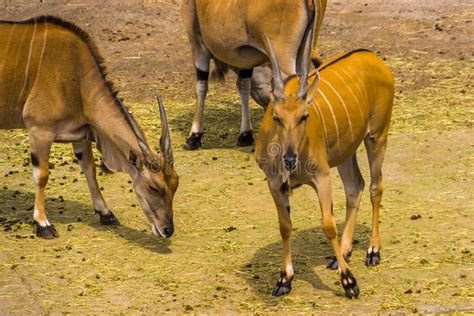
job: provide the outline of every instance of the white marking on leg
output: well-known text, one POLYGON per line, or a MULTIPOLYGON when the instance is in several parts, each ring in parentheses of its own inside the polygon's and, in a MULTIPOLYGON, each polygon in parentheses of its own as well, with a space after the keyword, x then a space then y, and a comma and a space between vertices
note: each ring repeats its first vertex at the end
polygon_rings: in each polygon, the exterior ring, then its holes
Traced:
POLYGON ((24 80, 22 89, 21 90, 18 100, 18 104, 20 104, 24 91, 26 88, 28 81, 29 70, 31 58, 33 47, 33 41, 34 43, 37 28, 37 24, 35 20, 34 25, 34 27, 32 35, 30 42, 28 56, 25 72, 24 80))
POLYGON ((240 134, 245 132, 252 131, 252 126, 249 113, 249 98, 251 86, 251 78, 240 79, 240 77, 237 81, 237 88, 241 101, 241 107, 242 117, 240 130, 240 134))
POLYGON ((3 78, 3 71, 5 67, 6 59, 8 55, 8 51, 10 46, 11 38, 13 34, 13 32, 16 26, 16 24, 14 24, 10 31, 6 46, 4 58, 3 57, 0 74, 0 78, 3 78))
POLYGON ((362 104, 356 96, 350 85, 348 85, 346 81, 339 73, 332 70, 330 71, 337 76, 344 84, 348 90, 349 90, 353 97, 356 102, 357 108, 358 109, 362 119, 364 116, 361 107, 362 104))
POLYGON ((340 149, 339 131, 335 114, 331 105, 329 101, 326 97, 322 90, 323 89, 318 89, 318 90, 327 104, 330 110, 334 123, 336 132, 337 142, 338 148, 340 149))
POLYGON ((207 80, 198 80, 196 84, 197 106, 195 115, 193 121, 191 131, 191 133, 202 133, 202 119, 204 110, 205 100, 208 89, 208 84, 207 80))
POLYGON ((43 43, 40 55, 40 58, 38 63, 38 67, 36 75, 34 85, 33 83, 33 87, 35 86, 38 80, 38 78, 40 74, 41 69, 45 51, 47 42, 48 28, 48 23, 45 23, 44 25, 45 27, 43 37, 43 43))
POLYGON ((352 124, 349 113, 347 109, 346 105, 343 99, 340 95, 326 79, 320 78, 320 80, 321 80, 330 87, 330 88, 336 95, 339 99, 344 109, 347 116, 348 122, 350 129, 352 140, 353 141, 354 141, 354 137, 352 124))
MULTIPOLYGON (((36 222, 41 226, 43 227, 49 225, 49 223, 47 219, 45 220, 39 220, 39 218, 42 213, 39 209, 36 208, 36 199, 35 201, 35 205, 33 217, 36 222)), ((35 183, 35 187, 37 188, 39 184, 40 178, 40 173, 41 171, 39 167, 37 167, 33 166, 33 176, 35 183)))

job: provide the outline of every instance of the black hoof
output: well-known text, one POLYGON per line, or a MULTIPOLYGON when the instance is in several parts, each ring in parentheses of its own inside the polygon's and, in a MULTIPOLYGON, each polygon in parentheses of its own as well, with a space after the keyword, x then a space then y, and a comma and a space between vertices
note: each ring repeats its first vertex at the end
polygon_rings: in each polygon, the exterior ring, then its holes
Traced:
POLYGON ((292 278, 288 280, 283 272, 281 272, 280 277, 280 278, 276 284, 272 292, 272 295, 277 297, 280 296, 289 294, 291 291, 291 286, 292 278))
POLYGON ((35 230, 37 237, 39 237, 45 239, 53 239, 59 237, 59 235, 57 231, 54 226, 55 225, 50 224, 49 226, 41 226, 37 223, 35 221, 35 230))
POLYGON ((366 259, 366 263, 365 261, 366 266, 375 266, 379 264, 380 264, 381 258, 380 254, 380 250, 377 250, 373 248, 372 248, 367 252, 366 259))
POLYGON ((192 133, 186 140, 185 144, 183 146, 184 149, 189 150, 195 150, 202 146, 201 142, 201 138, 203 134, 204 133, 192 133))
MULTIPOLYGON (((327 265, 326 268, 332 270, 336 270, 338 269, 338 265, 337 261, 336 256, 332 256, 330 259, 330 261, 327 265)), ((347 263, 349 263, 350 259, 349 261, 350 256, 351 258, 352 252, 351 250, 344 258, 347 263)))
POLYGON ((241 133, 238 138, 237 143, 238 146, 250 146, 254 144, 253 132, 251 131, 247 131, 242 133, 241 133))
POLYGON ((120 223, 113 213, 109 209, 109 213, 105 215, 103 215, 99 212, 96 209, 96 214, 99 214, 100 218, 100 222, 102 225, 111 226, 116 226, 120 225, 120 223))
POLYGON ((351 299, 353 298, 357 298, 359 295, 360 291, 356 280, 352 274, 348 269, 347 272, 341 272, 341 282, 344 289, 345 295, 347 297, 351 299))

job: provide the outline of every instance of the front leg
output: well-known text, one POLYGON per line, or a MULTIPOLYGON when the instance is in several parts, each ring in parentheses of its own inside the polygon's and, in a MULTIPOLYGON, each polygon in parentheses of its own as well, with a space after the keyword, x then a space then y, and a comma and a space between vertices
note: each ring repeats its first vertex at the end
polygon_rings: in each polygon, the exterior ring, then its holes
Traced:
POLYGON ((251 146, 254 142, 252 127, 249 111, 249 98, 251 90, 251 80, 253 69, 248 69, 244 70, 238 70, 237 89, 241 100, 242 114, 242 118, 241 122, 240 133, 237 143, 238 146, 251 146))
POLYGON ((291 289, 291 282, 292 282, 294 273, 292 263, 290 243, 290 238, 292 230, 292 227, 290 215, 290 208, 288 196, 280 191, 281 183, 270 183, 269 179, 268 184, 278 213, 280 232, 282 238, 283 254, 283 265, 279 279, 274 288, 272 294, 274 296, 281 296, 290 293, 291 289))
POLYGON ((353 297, 357 298, 359 294, 359 288, 356 280, 350 271, 348 265, 343 256, 337 237, 337 230, 335 220, 333 214, 333 208, 331 188, 331 181, 329 172, 329 168, 325 169, 325 170, 318 172, 315 182, 322 214, 322 227, 326 238, 330 240, 332 247, 336 257, 341 277, 341 282, 345 292, 345 295, 349 298, 353 297))
POLYGON ((53 224, 51 224, 47 217, 45 209, 45 189, 49 176, 49 159, 50 149, 54 139, 54 134, 35 128, 31 128, 29 131, 29 136, 31 156, 31 162, 33 170, 33 175, 35 186, 34 220, 35 226, 35 231, 37 236, 46 239, 53 239, 58 237, 58 234, 53 224))
POLYGON ((108 208, 99 188, 96 177, 95 165, 93 157, 91 142, 86 141, 79 143, 74 143, 73 146, 74 152, 76 157, 80 163, 81 168, 86 178, 91 195, 92 200, 95 211, 100 217, 100 223, 104 225, 120 225, 119 221, 115 216, 108 208))

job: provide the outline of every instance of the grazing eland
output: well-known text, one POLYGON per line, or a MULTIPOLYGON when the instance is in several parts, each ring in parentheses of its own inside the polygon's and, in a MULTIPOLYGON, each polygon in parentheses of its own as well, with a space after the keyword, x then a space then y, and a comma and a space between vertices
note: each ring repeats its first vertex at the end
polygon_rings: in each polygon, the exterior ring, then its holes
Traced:
MULTIPOLYGON (((364 184, 356 159, 356 151, 363 140, 367 151, 371 176, 370 193, 373 210, 372 233, 366 258, 366 266, 378 265, 380 260, 379 212, 382 195, 382 166, 386 148, 394 94, 394 79, 389 69, 376 55, 366 50, 356 50, 325 61, 317 70, 303 72, 284 81, 281 75, 278 59, 271 53, 274 86, 271 103, 266 111, 260 127, 255 153, 257 163, 266 174, 268 185, 277 209, 283 246, 283 265, 280 277, 273 291, 273 295, 278 296, 289 293, 294 274, 290 247, 291 225, 289 196, 294 188, 307 184, 316 190, 322 214, 322 230, 330 241, 336 257, 327 267, 339 270, 346 297, 350 298, 359 296, 359 287, 345 259, 351 254, 353 233, 364 184), (341 245, 339 244, 333 210, 330 167, 337 167, 346 192, 346 219, 341 245)), ((306 40, 305 57, 301 61, 309 64, 310 41, 306 40)), ((305 64, 299 69, 308 69, 305 64)), ((270 40, 267 45, 272 50, 270 40)))
POLYGON ((88 183, 95 211, 99 214, 101 223, 105 225, 116 225, 120 223, 107 206, 97 185, 91 142, 97 142, 97 148, 102 153, 105 164, 110 170, 126 172, 131 176, 136 195, 155 235, 169 237, 174 233, 172 200, 178 185, 178 176, 173 167, 173 155, 165 110, 159 96, 158 100, 162 129, 160 144, 161 155, 151 149, 137 123, 117 96, 110 82, 106 80, 105 66, 96 46, 88 34, 73 24, 52 16, 43 16, 19 22, 0 21, 0 129, 28 129, 35 188, 34 219, 37 236, 49 239, 59 236, 56 229, 48 219, 45 209, 45 187, 48 180, 49 156, 52 142, 73 143, 73 149, 88 183))

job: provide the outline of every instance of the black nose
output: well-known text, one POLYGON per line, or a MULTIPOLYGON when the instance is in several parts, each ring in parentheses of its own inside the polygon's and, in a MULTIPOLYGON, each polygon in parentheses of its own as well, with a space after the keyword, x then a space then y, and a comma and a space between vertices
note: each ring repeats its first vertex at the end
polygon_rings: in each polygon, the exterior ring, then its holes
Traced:
POLYGON ((163 229, 164 237, 168 238, 172 236, 174 232, 174 227, 172 226, 168 226, 163 229))
POLYGON ((290 172, 295 170, 297 165, 297 155, 292 152, 287 152, 283 157, 284 166, 286 170, 290 171, 290 172))

